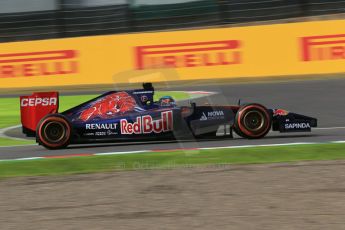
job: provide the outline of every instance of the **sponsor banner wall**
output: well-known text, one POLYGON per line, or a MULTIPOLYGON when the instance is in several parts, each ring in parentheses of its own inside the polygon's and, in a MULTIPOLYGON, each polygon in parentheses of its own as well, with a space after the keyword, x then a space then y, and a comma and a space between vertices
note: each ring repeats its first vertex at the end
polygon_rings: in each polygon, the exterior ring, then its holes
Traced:
POLYGON ((313 74, 336 73, 345 72, 345 20, 322 21, 243 27, 148 33, 86 37, 24 42, 4 43, 0 44, 0 88, 92 84, 103 84, 169 80, 184 80, 218 78, 258 77, 267 76, 313 74), (155 74, 155 70, 171 70, 175 73, 167 78, 161 74, 155 74))

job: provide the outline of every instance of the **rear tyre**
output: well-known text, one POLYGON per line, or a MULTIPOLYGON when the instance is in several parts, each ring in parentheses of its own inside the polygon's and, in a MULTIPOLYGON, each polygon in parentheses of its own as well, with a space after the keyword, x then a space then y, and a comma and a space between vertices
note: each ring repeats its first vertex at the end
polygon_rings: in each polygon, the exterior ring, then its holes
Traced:
POLYGON ((71 126, 65 117, 59 114, 52 114, 43 118, 39 123, 36 130, 37 138, 38 143, 42 145, 48 149, 60 149, 65 148, 69 145, 71 137, 71 126))
POLYGON ((264 137, 269 131, 271 127, 271 117, 267 109, 263 106, 259 104, 249 104, 240 108, 235 117, 234 130, 238 135, 245 138, 254 139, 258 139, 264 137))

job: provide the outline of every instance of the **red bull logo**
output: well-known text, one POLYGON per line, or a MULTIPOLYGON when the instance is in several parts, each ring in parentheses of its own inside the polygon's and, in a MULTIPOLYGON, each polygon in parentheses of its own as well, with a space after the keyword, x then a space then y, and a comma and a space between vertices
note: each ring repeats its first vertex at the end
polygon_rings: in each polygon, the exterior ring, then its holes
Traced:
POLYGON ((173 130, 173 115, 172 111, 161 112, 161 118, 156 120, 153 119, 150 115, 146 115, 141 117, 137 117, 135 122, 134 123, 130 123, 125 119, 121 119, 120 124, 121 130, 121 134, 144 134, 157 133, 168 132, 173 130))

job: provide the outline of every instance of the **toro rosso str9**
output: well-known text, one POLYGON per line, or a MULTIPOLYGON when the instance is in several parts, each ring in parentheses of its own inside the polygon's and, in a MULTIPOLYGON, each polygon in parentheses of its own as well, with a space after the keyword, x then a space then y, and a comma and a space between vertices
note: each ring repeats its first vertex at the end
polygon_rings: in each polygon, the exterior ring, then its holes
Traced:
POLYGON ((35 136, 38 143, 49 149, 57 149, 64 148, 71 144, 126 141, 131 140, 153 140, 153 141, 170 139, 181 140, 218 136, 217 131, 221 126, 226 127, 223 137, 232 137, 232 131, 244 138, 255 139, 264 137, 270 130, 284 132, 290 132, 311 131, 311 127, 317 127, 317 119, 280 109, 268 109, 264 106, 256 103, 241 105, 226 106, 210 105, 197 105, 193 103, 189 106, 178 106, 172 97, 166 96, 154 102, 154 89, 151 83, 144 83, 142 89, 107 92, 100 96, 61 113, 58 112, 59 102, 58 92, 34 93, 33 95, 20 97, 21 111, 21 120, 24 133, 28 136, 35 136))

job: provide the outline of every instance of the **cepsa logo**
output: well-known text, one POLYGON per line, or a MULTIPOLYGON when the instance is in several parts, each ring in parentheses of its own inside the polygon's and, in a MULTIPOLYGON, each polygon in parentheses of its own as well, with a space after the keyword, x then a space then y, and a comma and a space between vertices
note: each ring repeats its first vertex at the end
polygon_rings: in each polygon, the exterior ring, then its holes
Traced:
POLYGON ((78 71, 77 50, 57 50, 55 51, 46 51, 38 52, 20 53, 0 54, 0 78, 32 77, 37 76, 63 75, 77 73, 78 71))
POLYGON ((319 61, 334 60, 345 59, 345 34, 337 34, 335 35, 331 35, 315 36, 305 37, 301 38, 302 50, 302 61, 308 62, 311 61, 319 61))
POLYGON ((169 44, 145 46, 141 46, 135 47, 135 57, 136 61, 135 68, 140 70, 144 69, 165 68, 175 68, 192 67, 209 66, 230 65, 241 64, 241 59, 240 40, 225 40, 223 41, 217 41, 199 42, 191 43, 169 44))
POLYGON ((171 131, 173 130, 173 115, 172 111, 161 112, 161 118, 156 120, 152 120, 154 119, 149 115, 146 115, 141 117, 137 117, 135 122, 134 123, 130 123, 125 119, 121 119, 120 124, 121 130, 121 134, 149 134, 153 132, 155 133, 159 133, 171 131))
POLYGON ((41 98, 37 97, 25 98, 23 97, 21 100, 21 107, 28 107, 45 106, 52 106, 52 105, 56 106, 58 101, 57 97, 49 97, 41 98))

